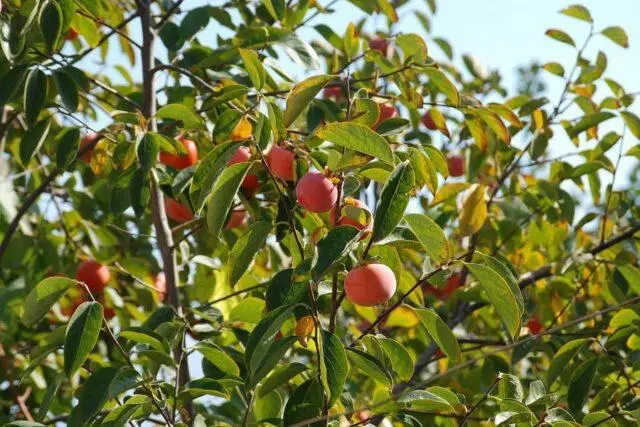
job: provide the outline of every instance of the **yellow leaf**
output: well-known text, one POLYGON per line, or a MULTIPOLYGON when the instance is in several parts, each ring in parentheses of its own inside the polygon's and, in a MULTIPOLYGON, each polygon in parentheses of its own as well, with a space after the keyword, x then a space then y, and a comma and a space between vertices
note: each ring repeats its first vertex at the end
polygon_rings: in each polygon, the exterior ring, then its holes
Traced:
POLYGON ((465 190, 469 187, 469 183, 447 183, 440 188, 435 194, 434 198, 430 204, 430 206, 434 206, 440 203, 450 199, 456 196, 461 192, 465 190))
POLYGON ((450 139, 450 133, 447 127, 446 120, 444 116, 437 108, 433 107, 428 112, 429 115, 439 131, 450 139))
POLYGON ((295 332, 295 336, 297 336, 300 344, 306 347, 307 342, 307 338, 312 334, 315 328, 315 322, 312 316, 306 316, 299 319, 296 324, 295 332))
POLYGON ((485 151, 488 144, 488 140, 486 132, 484 126, 480 120, 471 118, 466 118, 465 122, 471 134, 479 148, 483 151, 485 151))
POLYGON ((250 121, 246 117, 242 117, 234 129, 231 134, 231 141, 238 141, 250 139, 252 135, 252 126, 250 121))
POLYGON ((461 231, 465 235, 473 234, 479 231, 482 227, 488 215, 487 205, 485 199, 486 187, 481 184, 473 184, 466 192, 462 204, 462 211, 459 219, 461 231))

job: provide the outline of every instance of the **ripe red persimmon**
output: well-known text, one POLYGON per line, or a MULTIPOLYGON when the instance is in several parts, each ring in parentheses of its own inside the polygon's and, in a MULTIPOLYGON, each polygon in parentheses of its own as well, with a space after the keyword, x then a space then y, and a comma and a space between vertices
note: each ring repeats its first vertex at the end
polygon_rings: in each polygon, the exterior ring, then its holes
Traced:
POLYGON ((76 270, 76 280, 85 283, 88 287, 92 294, 98 294, 102 292, 111 278, 110 272, 108 268, 95 260, 84 261, 76 270))
POLYGON ((455 154, 447 157, 447 163, 449 172, 449 176, 456 177, 464 176, 466 168, 465 167, 465 160, 463 156, 459 154, 455 154))
POLYGON ((319 213, 328 211, 337 203, 337 189, 334 183, 322 173, 313 171, 303 176, 298 182, 296 188, 296 194, 298 201, 303 208, 312 212, 319 213))
MULTIPOLYGON (((248 147, 240 146, 236 151, 226 165, 230 166, 235 164, 249 161, 251 157, 251 151, 248 147)), ((247 174, 241 185, 241 186, 247 193, 252 194, 259 188, 260 184, 258 178, 255 174, 247 174)))
POLYGON ((542 332, 543 328, 543 326, 538 316, 534 315, 527 323, 527 326, 532 335, 537 335, 542 332))
POLYGON ((382 53, 382 55, 387 56, 389 45, 389 44, 387 40, 377 36, 374 36, 369 43, 370 48, 374 50, 376 50, 382 53))
POLYGON ((295 157, 294 153, 278 146, 274 146, 266 156, 266 162, 271 172, 276 176, 284 181, 294 181, 294 165, 295 157))
POLYGON ((77 39, 78 35, 79 35, 77 31, 74 28, 70 27, 69 28, 65 36, 65 40, 73 41, 73 40, 77 39))
MULTIPOLYGON (((90 132, 82 138, 79 149, 81 152, 87 145, 91 143, 95 140, 97 136, 94 132, 90 132)), ((80 158, 84 163, 89 164, 91 160, 94 150, 93 146, 80 156, 80 158)))
POLYGON ((333 87, 326 87, 323 92, 324 99, 332 99, 337 102, 339 102, 342 98, 342 91, 340 87, 336 86, 331 86, 333 87))
POLYGON ((246 224, 247 220, 247 215, 245 210, 233 210, 230 215, 225 227, 227 229, 231 229, 240 227, 246 224))
POLYGON ((396 116, 397 112, 396 107, 393 105, 388 103, 379 104, 380 113, 376 122, 373 127, 375 130, 379 125, 380 123, 388 119, 396 116))
POLYGON ((166 197, 164 199, 165 210, 169 218, 179 223, 184 223, 192 220, 195 218, 190 208, 170 198, 166 197))
POLYGON ((179 170, 184 169, 197 163, 198 159, 198 155, 197 146, 194 141, 185 138, 181 136, 177 138, 183 145, 188 153, 182 155, 163 152, 160 153, 160 162, 179 170))
POLYGON ((373 224, 371 212, 365 204, 359 200, 349 197, 344 199, 344 205, 341 210, 341 215, 338 221, 338 225, 350 225, 355 227, 359 230, 364 230, 360 239, 362 240, 372 233, 373 228, 373 224))
POLYGON ((392 270, 387 266, 383 264, 365 264, 354 268, 347 275, 345 279, 345 290, 347 298, 354 304, 368 307, 378 305, 387 302, 394 294, 396 290, 396 279, 392 270))

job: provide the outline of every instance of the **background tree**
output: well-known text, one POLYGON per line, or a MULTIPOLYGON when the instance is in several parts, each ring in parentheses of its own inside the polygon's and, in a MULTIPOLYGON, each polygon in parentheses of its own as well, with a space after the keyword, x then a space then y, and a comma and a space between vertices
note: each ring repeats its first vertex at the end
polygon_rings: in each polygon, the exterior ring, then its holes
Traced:
MULTIPOLYGON (((1 14, 0 241, 0 421, 16 426, 67 425, 354 425, 389 422, 399 425, 637 425, 640 276, 638 265, 638 168, 620 169, 622 156, 640 157, 639 145, 623 152, 624 138, 640 138, 640 119, 630 109, 636 98, 607 74, 607 54, 587 57, 584 50, 596 36, 627 47, 627 35, 621 27, 599 28, 585 7, 571 4, 560 12, 590 28, 587 40, 577 41, 561 29, 547 29, 547 36, 576 48, 574 60, 522 67, 518 93, 508 94, 497 71, 486 71, 472 56, 462 56, 463 70, 452 65, 453 49, 445 40, 402 31, 397 12, 411 10, 408 2, 350 0, 365 13, 386 23, 376 35, 365 31, 366 20, 352 23, 340 34, 313 19, 340 12, 340 1, 237 0, 192 8, 184 1, 3 0, 1 14), (538 75, 543 69, 565 82, 561 93, 546 93, 538 75), (567 135, 576 149, 559 158, 550 157, 548 146, 567 135), (325 68, 302 79, 293 78, 287 66, 293 62, 308 69, 325 68), (116 64, 106 53, 117 42, 130 64, 116 64), (221 30, 214 41, 200 36, 211 21, 221 30), (621 174, 628 174, 629 189, 612 191, 621 174), (305 41, 297 32, 313 26, 318 39, 305 41), (91 54, 99 66, 82 66, 91 54), (118 72, 126 85, 111 81, 118 72)), ((428 33, 437 5, 431 0, 415 11, 428 33)))

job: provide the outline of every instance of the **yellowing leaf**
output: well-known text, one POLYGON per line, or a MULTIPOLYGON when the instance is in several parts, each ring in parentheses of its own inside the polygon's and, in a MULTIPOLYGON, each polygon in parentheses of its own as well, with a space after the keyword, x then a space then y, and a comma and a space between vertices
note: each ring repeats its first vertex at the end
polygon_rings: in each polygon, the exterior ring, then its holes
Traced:
POLYGON ((322 88, 335 78, 335 76, 329 75, 319 75, 317 76, 313 76, 299 83, 292 88, 287 98, 285 111, 284 112, 284 126, 290 126, 322 88))
POLYGON ((498 137, 509 145, 511 137, 509 131, 500 118, 496 113, 489 109, 485 107, 481 107, 476 110, 481 119, 496 133, 498 137))
POLYGON ((447 183, 440 188, 436 193, 432 201, 429 206, 432 207, 438 204, 448 200, 456 196, 461 192, 467 189, 471 185, 467 183, 447 183))
POLYGON ((246 117, 242 117, 236 125, 234 129, 231 134, 231 141, 240 141, 250 139, 252 135, 252 125, 250 121, 246 117))
POLYGON ((460 97, 458 91, 454 85, 451 81, 443 72, 436 68, 432 67, 423 68, 425 73, 429 78, 430 82, 432 82, 447 98, 454 105, 458 105, 460 102, 460 97))
POLYGON ((575 47, 576 46, 574 40, 565 32, 561 30, 557 29, 550 29, 545 32, 547 36, 563 43, 568 44, 575 47))
POLYGON ((471 134, 479 148, 483 151, 485 151, 488 145, 488 138, 484 127, 481 121, 475 118, 467 117, 465 122, 471 134))
POLYGON ((446 120, 443 114, 437 108, 433 107, 427 112, 435 125, 440 132, 449 138, 451 137, 449 131, 447 127, 446 120))
POLYGON ((606 28, 602 32, 602 34, 609 39, 620 46, 627 48, 629 47, 628 37, 624 29, 618 26, 614 26, 606 28))
POLYGON ((481 184, 473 184, 467 191, 463 200, 462 211, 459 219, 461 231, 465 235, 473 234, 479 231, 482 227, 487 217, 488 213, 485 197, 486 187, 481 184))
POLYGON ((574 4, 563 9, 559 12, 568 16, 591 23, 594 22, 589 11, 586 7, 578 4, 574 4))

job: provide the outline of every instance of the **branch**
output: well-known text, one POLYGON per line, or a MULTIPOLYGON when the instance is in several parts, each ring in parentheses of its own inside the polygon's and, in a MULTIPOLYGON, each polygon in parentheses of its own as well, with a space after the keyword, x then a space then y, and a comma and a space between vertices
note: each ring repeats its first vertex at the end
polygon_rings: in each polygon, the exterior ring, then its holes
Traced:
MULTIPOLYGON (((159 186, 158 179, 153 169, 151 173, 151 198, 152 218, 157 237, 158 246, 162 260, 167 283, 167 292, 169 304, 181 315, 181 306, 178 285, 177 258, 173 249, 174 243, 164 205, 164 196, 159 186)), ((153 29, 151 17, 151 1, 138 0, 138 4, 141 21, 142 39, 142 50, 141 54, 142 70, 143 102, 143 114, 148 121, 149 130, 157 131, 157 123, 155 119, 156 111, 156 96, 153 71, 154 63, 154 47, 156 36, 153 29)), ((180 386, 184 386, 189 380, 189 374, 188 359, 184 359, 184 363, 179 364, 179 372, 175 372, 180 378, 180 386)), ((183 359, 183 348, 179 345, 174 348, 174 357, 177 362, 183 359)), ((194 414, 192 404, 188 402, 184 405, 192 419, 194 414)))
MULTIPOLYGON (((619 235, 607 241, 601 243, 586 252, 589 254, 595 255, 621 242, 630 238, 640 230, 640 224, 637 224, 619 235)), ((522 277, 518 284, 521 290, 537 281, 554 275, 553 268, 553 263, 539 268, 538 269, 524 275, 522 277)))

